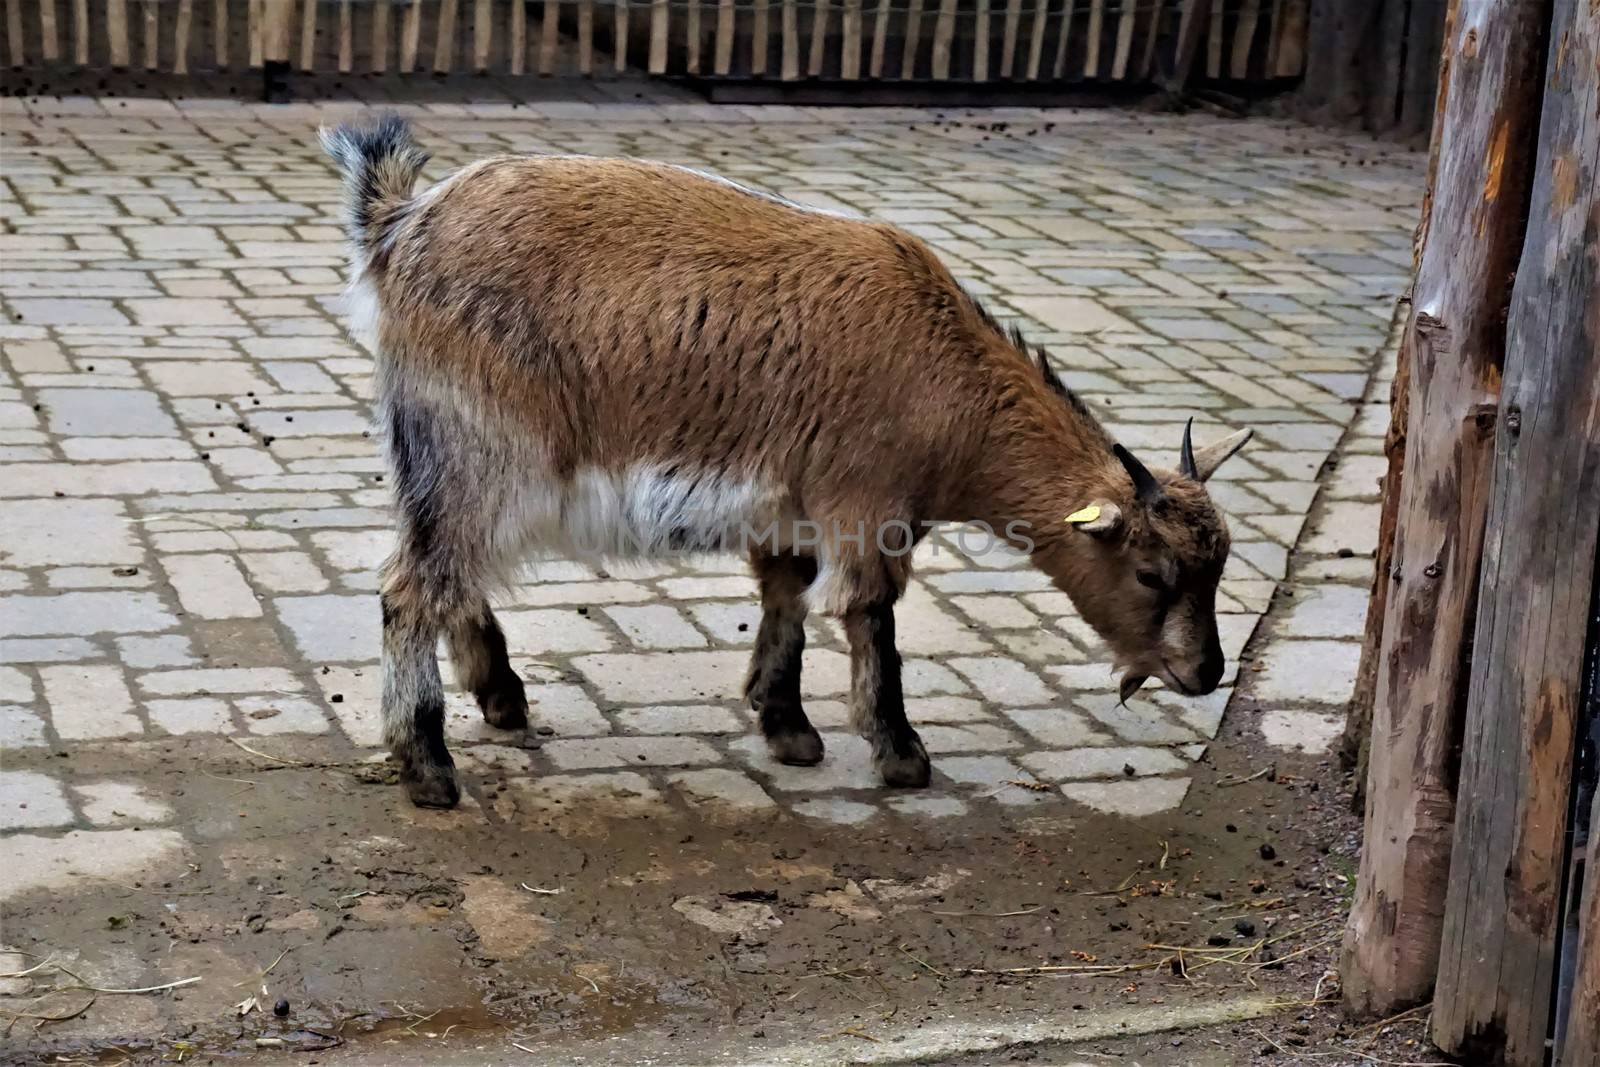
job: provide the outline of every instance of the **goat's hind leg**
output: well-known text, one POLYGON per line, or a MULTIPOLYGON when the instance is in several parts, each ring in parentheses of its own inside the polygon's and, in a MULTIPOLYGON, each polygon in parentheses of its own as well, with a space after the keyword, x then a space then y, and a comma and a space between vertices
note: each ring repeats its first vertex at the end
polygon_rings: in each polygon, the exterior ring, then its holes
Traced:
POLYGON ((758 716, 771 754, 780 763, 809 766, 820 762, 824 752, 822 739, 805 715, 801 702, 800 683, 801 661, 805 643, 804 622, 806 611, 804 593, 818 571, 814 558, 790 554, 768 555, 757 551, 750 561, 760 585, 763 611, 745 692, 758 716))
POLYGON ((488 724, 501 729, 517 730, 526 728, 528 705, 524 683, 511 667, 504 636, 486 600, 480 604, 477 611, 454 624, 448 631, 448 644, 459 684, 473 694, 488 724))
POLYGON ((453 762, 444 739, 445 704, 436 651, 442 622, 413 579, 415 568, 404 549, 388 567, 381 599, 383 628, 382 701, 384 738, 400 767, 401 781, 411 801, 418 806, 450 808, 458 802, 460 793, 453 762))

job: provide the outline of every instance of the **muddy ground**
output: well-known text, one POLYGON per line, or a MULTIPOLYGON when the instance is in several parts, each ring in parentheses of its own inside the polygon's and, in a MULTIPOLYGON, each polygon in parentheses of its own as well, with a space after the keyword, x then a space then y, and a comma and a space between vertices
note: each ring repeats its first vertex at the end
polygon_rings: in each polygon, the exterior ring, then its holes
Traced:
MULTIPOLYGON (((8 1062, 225 1062, 245 1053, 268 1063, 585 1063, 838 1062, 922 1054, 937 1062, 982 1063, 1055 1056, 1048 1034, 1028 1024, 1161 1030, 1235 1011, 1254 1017, 1180 1034, 1072 1046, 1129 1063, 1196 1064, 1284 1061, 1298 1051, 1341 1051, 1333 968, 1357 830, 1340 773, 1328 760, 1259 753, 1249 705, 1232 713, 1181 811, 1136 821, 993 806, 982 818, 879 820, 854 830, 783 816, 723 823, 621 796, 575 808, 492 769, 469 774, 471 799, 455 813, 412 810, 382 764, 329 761, 326 742, 251 746, 271 759, 214 739, 157 744, 140 753, 152 792, 168 797, 201 843, 151 877, 66 896, 41 889, 8 907, 6 942, 40 960, 117 974, 127 989, 200 977, 199 983, 149 995, 60 990, 26 1004, 28 1013, 72 1018, 10 1020, 8 1062), (986 1029, 1044 1044, 957 1059, 937 1035, 986 1029)), ((80 773, 125 772, 132 752, 107 749, 65 756, 80 773)), ((36 995, 73 980, 50 967, 24 979, 36 995)))

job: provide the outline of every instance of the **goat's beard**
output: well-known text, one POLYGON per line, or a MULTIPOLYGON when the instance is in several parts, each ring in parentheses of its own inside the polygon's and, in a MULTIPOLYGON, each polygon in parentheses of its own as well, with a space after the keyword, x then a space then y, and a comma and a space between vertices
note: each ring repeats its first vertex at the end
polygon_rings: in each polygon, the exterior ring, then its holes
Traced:
POLYGON ((1131 669, 1122 679, 1119 685, 1119 691, 1120 697, 1119 704, 1125 705, 1130 698, 1140 689, 1149 676, 1131 669))

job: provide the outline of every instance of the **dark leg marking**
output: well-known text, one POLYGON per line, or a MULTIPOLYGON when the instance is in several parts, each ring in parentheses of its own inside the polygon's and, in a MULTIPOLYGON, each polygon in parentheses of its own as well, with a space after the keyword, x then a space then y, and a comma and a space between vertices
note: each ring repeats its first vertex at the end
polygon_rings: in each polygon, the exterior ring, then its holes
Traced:
POLYGON ((386 594, 383 598, 383 706, 385 739, 400 765, 401 780, 411 801, 420 807, 454 807, 460 796, 453 763, 444 740, 444 700, 435 650, 438 630, 417 612, 386 594))
POLYGON ((803 594, 817 574, 816 561, 811 557, 786 554, 753 556, 752 565, 761 586, 763 611, 745 691, 752 708, 759 714, 762 730, 773 758, 784 764, 814 765, 823 759, 823 741, 804 713, 800 685, 806 609, 803 594))
POLYGON ((929 785, 932 767, 921 740, 906 718, 901 677, 901 662, 895 643, 893 596, 846 612, 844 621, 852 656, 852 683, 851 706, 853 725, 871 744, 875 768, 888 786, 920 788, 929 785))
POLYGON ((460 684, 474 695, 486 721, 493 727, 510 730, 524 729, 527 725, 528 702, 523 681, 510 666, 504 635, 486 601, 476 614, 451 628, 448 635, 451 658, 460 684))

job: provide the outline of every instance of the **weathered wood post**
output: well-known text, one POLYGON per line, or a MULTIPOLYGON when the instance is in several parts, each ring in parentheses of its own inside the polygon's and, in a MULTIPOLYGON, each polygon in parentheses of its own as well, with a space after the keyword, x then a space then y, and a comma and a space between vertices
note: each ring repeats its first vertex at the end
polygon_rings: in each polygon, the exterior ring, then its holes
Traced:
POLYGON ((1504 344, 1504 316, 1522 237, 1539 107, 1545 25, 1541 6, 1520 0, 1456 0, 1451 9, 1440 160, 1402 355, 1411 367, 1411 414, 1375 704, 1362 863, 1341 966, 1346 1004, 1357 1014, 1385 1014, 1423 1001, 1433 988, 1452 840, 1456 767, 1467 680, 1468 642, 1473 630, 1504 344))
POLYGON ((1460 777, 1453 857, 1432 1026, 1435 1043, 1471 1061, 1542 1065, 1551 1010, 1579 702, 1600 528, 1600 115, 1600 9, 1591 0, 1559 0, 1553 5, 1548 64, 1539 77, 1544 93, 1528 223, 1507 329, 1506 359, 1460 777))

